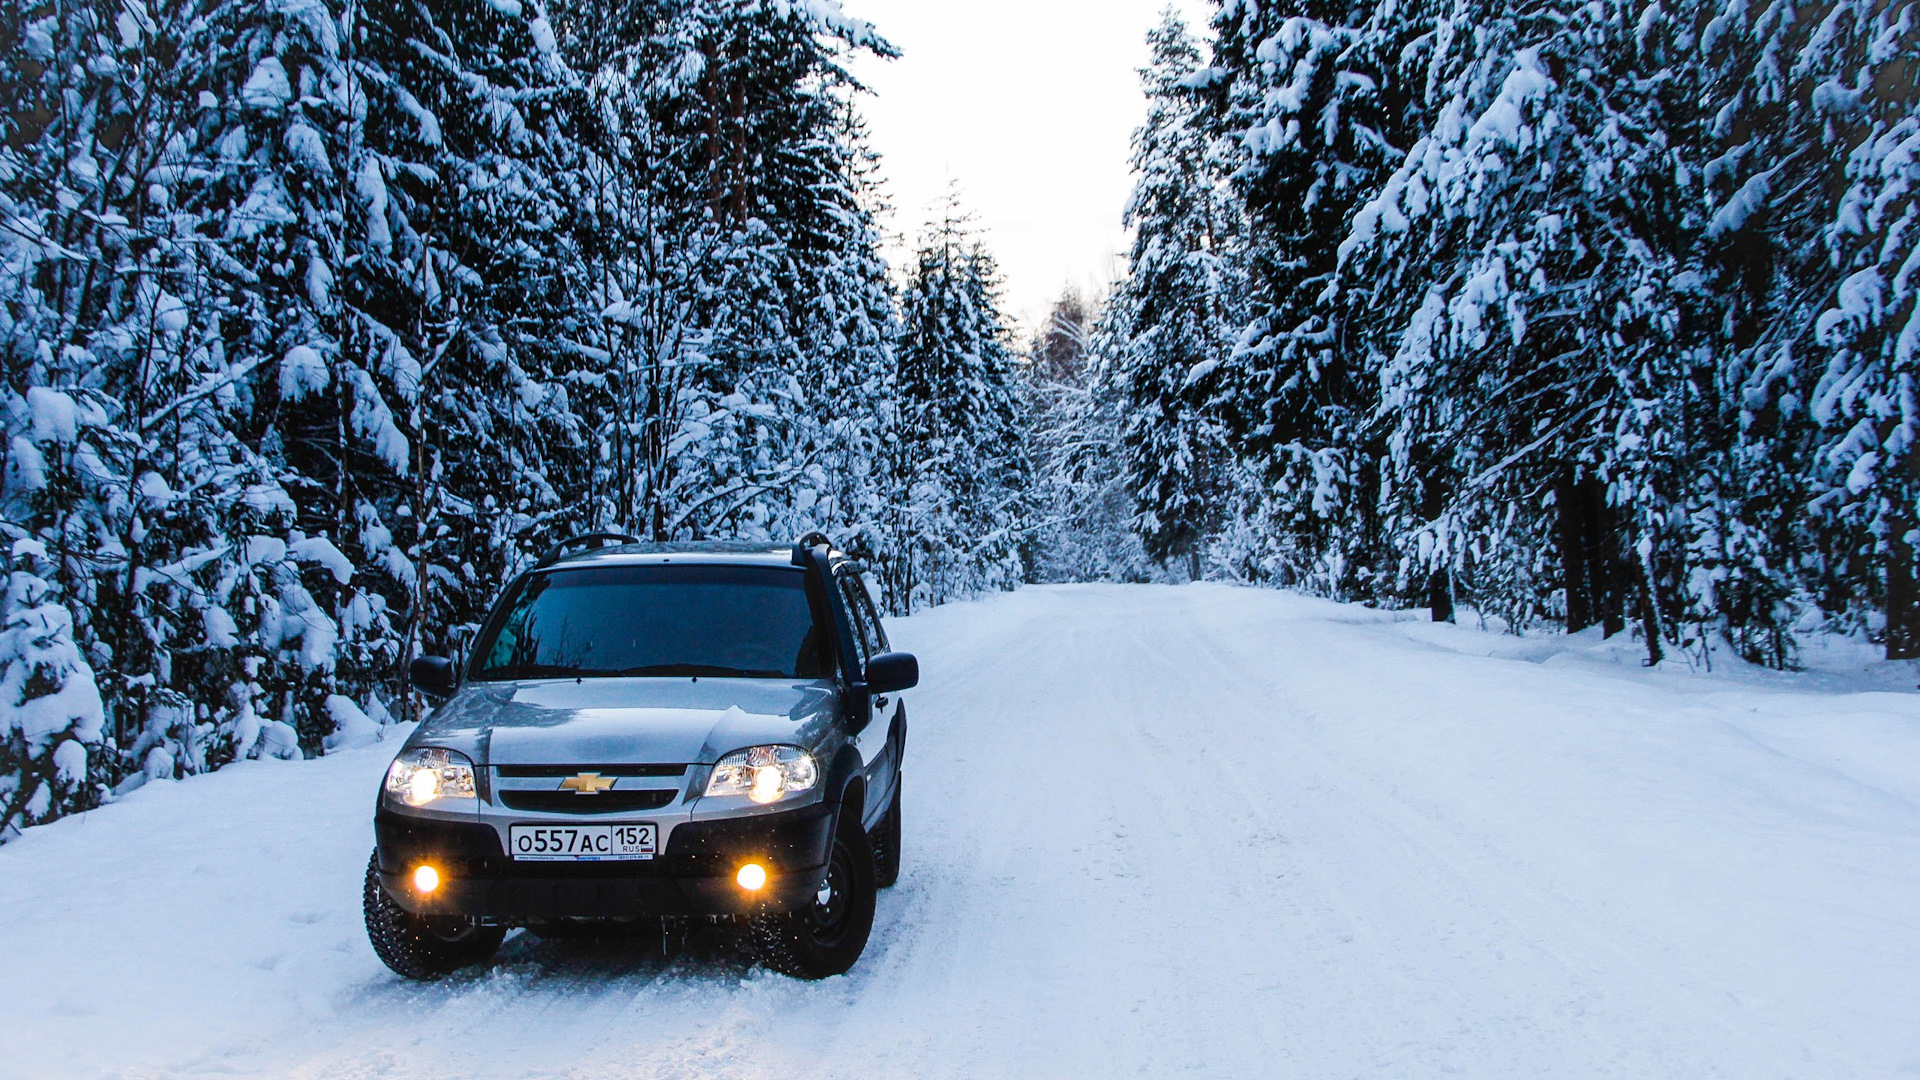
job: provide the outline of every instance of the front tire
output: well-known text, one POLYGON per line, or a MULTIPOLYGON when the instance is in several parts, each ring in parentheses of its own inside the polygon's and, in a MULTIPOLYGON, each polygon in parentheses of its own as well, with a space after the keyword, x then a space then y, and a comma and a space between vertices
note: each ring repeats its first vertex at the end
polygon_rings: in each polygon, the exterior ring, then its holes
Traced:
POLYGON ((377 956, 394 972, 408 979, 424 981, 436 980, 464 967, 489 962, 505 937, 505 928, 482 926, 460 916, 427 916, 410 913, 394 901, 379 882, 377 851, 370 859, 364 883, 363 908, 368 937, 377 956))
POLYGON ((850 813, 840 821, 832 846, 826 880, 812 901, 789 912, 755 915, 750 922, 751 941, 758 958, 767 967, 796 978, 814 980, 841 974, 850 969, 862 954, 872 928, 876 898, 875 870, 872 845, 857 821, 857 808, 849 808, 850 813))

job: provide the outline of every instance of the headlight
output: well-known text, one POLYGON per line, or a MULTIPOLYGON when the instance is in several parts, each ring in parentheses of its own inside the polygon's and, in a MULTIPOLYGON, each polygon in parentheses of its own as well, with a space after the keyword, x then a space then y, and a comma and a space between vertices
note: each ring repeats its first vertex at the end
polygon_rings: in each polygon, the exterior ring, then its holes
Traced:
POLYGON ((770 803, 787 795, 812 789, 819 777, 812 754, 793 746, 756 746, 726 754, 715 766, 706 789, 707 796, 745 795, 757 803, 770 803))
POLYGON ((418 748, 401 754, 390 766, 385 779, 385 791, 395 799, 409 806, 419 807, 444 799, 471 799, 475 797, 475 778, 471 760, 457 752, 436 748, 418 748))

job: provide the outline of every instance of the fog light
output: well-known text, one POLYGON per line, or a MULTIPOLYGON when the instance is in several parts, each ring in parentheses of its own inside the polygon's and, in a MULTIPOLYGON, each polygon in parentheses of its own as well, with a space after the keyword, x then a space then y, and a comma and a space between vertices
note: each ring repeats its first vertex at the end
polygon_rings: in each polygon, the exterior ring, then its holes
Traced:
POLYGON ((739 886, 748 891, 757 891, 765 886, 768 874, 765 868, 755 863, 744 864, 739 870, 736 879, 739 886))
POLYGON ((440 883, 440 876, 437 870, 431 865, 421 865, 415 871, 413 877, 413 883, 417 893, 431 893, 437 889, 440 883))

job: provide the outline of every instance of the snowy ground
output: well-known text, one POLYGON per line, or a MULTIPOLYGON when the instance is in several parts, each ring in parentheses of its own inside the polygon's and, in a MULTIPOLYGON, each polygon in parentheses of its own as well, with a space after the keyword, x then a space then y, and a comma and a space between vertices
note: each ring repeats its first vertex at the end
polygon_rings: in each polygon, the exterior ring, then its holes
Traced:
MULTIPOLYGON (((1920 1077, 1920 695, 1874 689, 1866 676, 1640 670, 1622 651, 1491 635, 1275 593, 1216 586, 1039 588, 894 623, 895 640, 923 657, 907 775, 907 866, 900 886, 882 896, 873 944, 850 976, 808 985, 753 970, 718 944, 698 940, 667 957, 645 943, 549 943, 510 937, 495 967, 424 988, 389 976, 365 944, 357 899, 375 787, 391 745, 305 763, 253 763, 185 783, 150 786, 114 807, 32 831, 0 854, 0 1074, 23 1077, 1119 1077, 1920 1077)), ((1877 684, 1912 689, 1912 672, 1881 667, 1877 684)))

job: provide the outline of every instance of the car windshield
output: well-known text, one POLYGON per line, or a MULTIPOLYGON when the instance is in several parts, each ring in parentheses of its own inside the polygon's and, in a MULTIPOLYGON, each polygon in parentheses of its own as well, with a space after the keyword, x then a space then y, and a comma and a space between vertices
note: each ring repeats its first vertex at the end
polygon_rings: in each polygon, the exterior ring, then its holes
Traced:
POLYGON ((477 644, 473 677, 482 680, 633 676, 682 676, 817 678, 827 674, 823 635, 816 631, 801 569, 780 567, 705 565, 566 568, 533 575, 509 602, 505 615, 492 620, 477 644))

